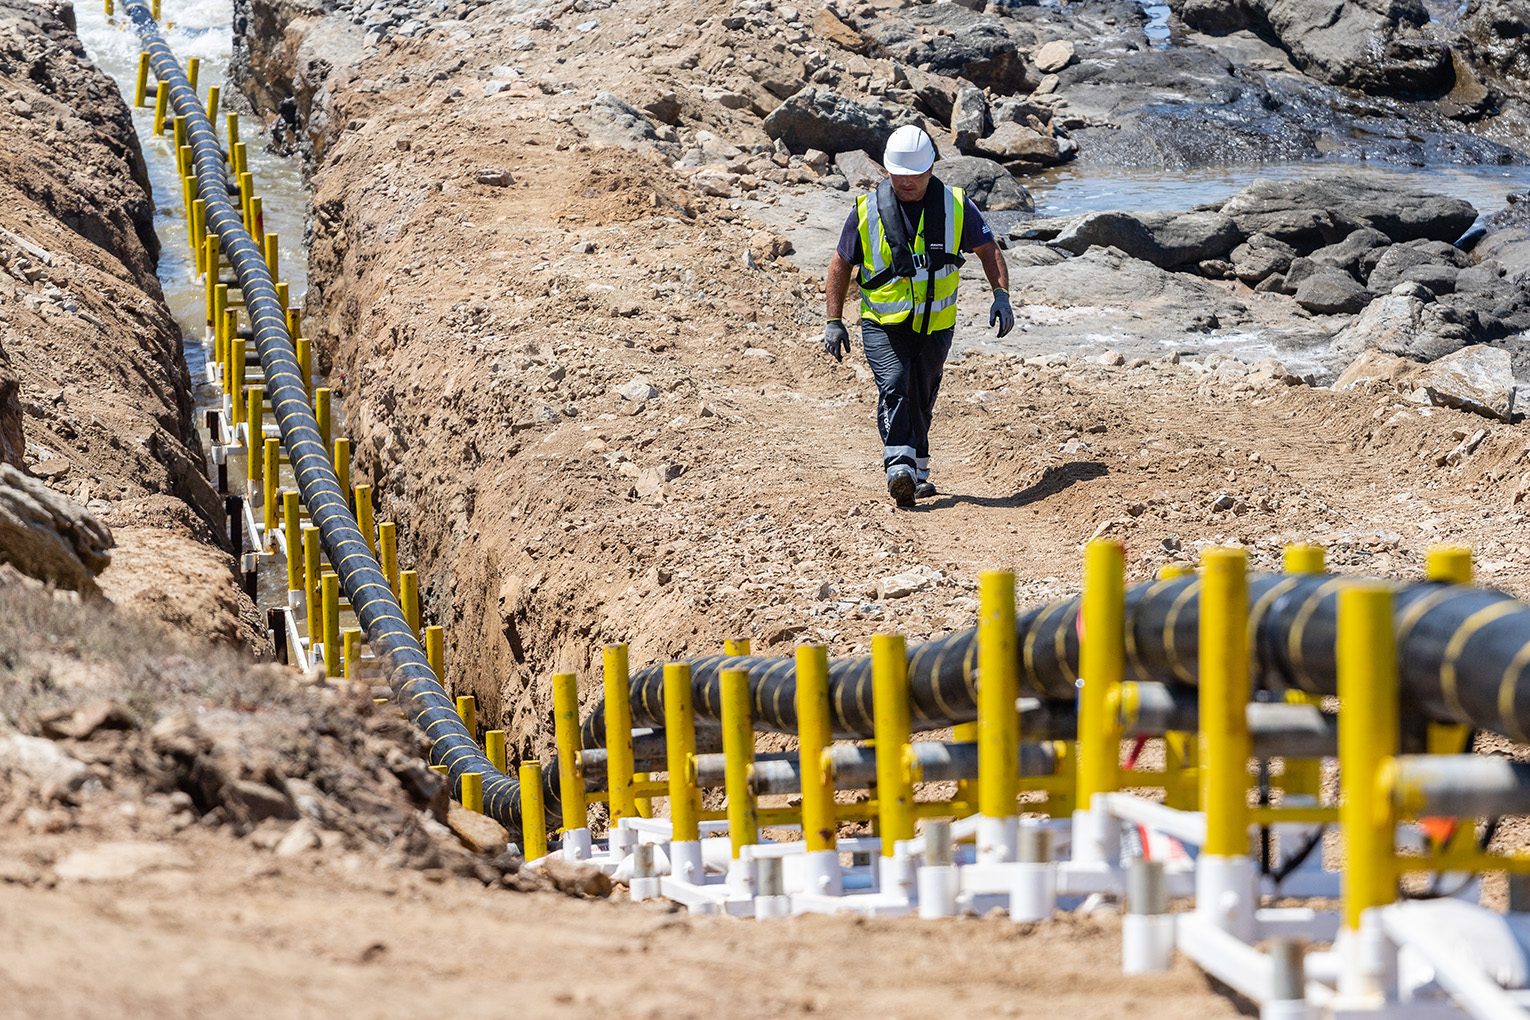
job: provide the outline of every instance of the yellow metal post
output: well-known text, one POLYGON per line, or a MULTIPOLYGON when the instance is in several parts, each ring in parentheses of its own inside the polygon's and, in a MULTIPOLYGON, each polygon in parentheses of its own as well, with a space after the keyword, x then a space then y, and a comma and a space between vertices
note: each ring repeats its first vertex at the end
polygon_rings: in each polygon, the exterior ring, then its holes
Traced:
POLYGON ((250 199, 251 215, 251 225, 249 231, 254 237, 260 237, 264 235, 263 203, 262 196, 253 193, 250 199))
POLYGON ((465 809, 478 813, 483 813, 483 774, 479 772, 467 772, 461 776, 461 803, 465 809))
POLYGON ((303 558, 300 542, 301 538, 300 493, 295 490, 284 490, 283 495, 283 509, 284 535, 286 547, 289 591, 301 591, 304 586, 303 558))
POLYGON ((439 680, 444 685, 446 681, 444 650, 444 628, 438 625, 424 627, 423 643, 429 664, 439 680))
MULTIPOLYGON (((231 111, 226 114, 226 141, 227 149, 232 159, 233 147, 240 143, 239 134, 239 116, 237 111, 231 111)), ((234 167, 236 171, 241 168, 234 167)))
POLYGON ((335 437, 333 444, 332 462, 341 490, 345 495, 348 503, 354 505, 351 481, 351 441, 347 436, 335 437))
POLYGON ((1378 791, 1378 777, 1385 764, 1399 752, 1398 674, 1392 612, 1393 596, 1388 586, 1356 582, 1339 591, 1337 610, 1337 687, 1341 705, 1338 721, 1341 789, 1339 812, 1344 844, 1343 917, 1346 928, 1357 931, 1363 910, 1392 903, 1396 895, 1394 827, 1389 800, 1378 791))
POLYGON ((198 274, 205 274, 205 224, 206 204, 204 199, 198 197, 192 201, 191 216, 191 244, 195 258, 195 267, 198 274))
POLYGON ((108 17, 112 17, 114 14, 114 0, 104 0, 104 12, 108 17))
MULTIPOLYGON (((1471 585, 1474 579, 1473 558, 1470 548, 1462 546, 1436 546, 1429 549, 1426 558, 1426 578, 1431 582, 1458 585, 1471 585)), ((1426 732, 1426 750, 1432 754, 1458 754, 1467 752, 1471 739, 1471 726, 1464 724, 1428 722, 1426 732)), ((1457 825, 1447 843, 1454 849, 1465 849, 1470 847, 1476 836, 1474 824, 1457 825)))
MULTIPOLYGON (((973 808, 978 804, 979 781, 975 778, 968 780, 958 780, 955 799, 973 808)), ((952 728, 952 740, 956 743, 977 743, 979 728, 975 721, 957 724, 952 728)))
POLYGON ((1239 858, 1249 853, 1248 772, 1251 744, 1245 713, 1252 693, 1247 635, 1248 599, 1245 550, 1232 548, 1213 548, 1203 552, 1199 631, 1199 691, 1201 738, 1201 802, 1206 813, 1207 833, 1203 849, 1205 854, 1239 858))
POLYGON ((286 319, 288 328, 289 336, 294 337, 298 337, 301 333, 301 310, 295 307, 286 307, 286 319))
POLYGON ((247 479, 251 488, 262 482, 264 475, 263 469, 265 440, 263 426, 263 391, 260 385, 251 385, 246 388, 247 479))
POLYGON ((233 425, 243 424, 244 419, 244 381, 246 373, 247 351, 248 340, 241 338, 236 338, 233 343, 231 361, 232 372, 230 386, 232 401, 233 425))
MULTIPOLYGON (((212 323, 214 338, 214 360, 221 364, 223 356, 223 347, 227 315, 229 311, 228 306, 228 285, 220 282, 215 285, 212 323)), ((213 264, 217 265, 216 250, 213 264)), ((216 235, 212 236, 216 245, 216 235)))
POLYGON ((332 677, 341 674, 339 627, 339 608, 340 600, 338 575, 331 571, 325 571, 321 577, 322 623, 322 639, 324 647, 324 663, 326 671, 332 677))
MULTIPOLYGON (((1282 788, 1285 796, 1309 797, 1315 802, 1321 797, 1321 777, 1322 763, 1320 759, 1301 759, 1285 758, 1282 788)), ((1285 572, 1290 574, 1319 575, 1326 572, 1326 550, 1321 544, 1289 544, 1284 551, 1283 564, 1285 572)), ((1285 700, 1290 703, 1316 705, 1321 703, 1321 697, 1290 689, 1285 695, 1285 700)))
MULTIPOLYGON (((148 75, 150 67, 149 55, 145 52, 141 52, 139 56, 133 105, 135 109, 143 107, 146 100, 148 75)), ((107 0, 108 8, 112 0, 107 0)))
POLYGON ((161 0, 151 0, 151 16, 155 21, 159 21, 161 18, 161 0))
POLYGON ((233 343, 239 332, 238 325, 239 309, 226 306, 224 316, 223 341, 221 345, 219 363, 224 368, 222 382, 225 393, 227 393, 232 379, 232 357, 233 343))
POLYGON ((332 427, 331 390, 327 387, 318 387, 314 393, 315 415, 323 444, 327 449, 333 444, 332 427))
POLYGON ((664 711, 669 800, 673 841, 695 841, 700 838, 698 816, 700 805, 699 791, 692 776, 695 747, 695 728, 691 668, 688 663, 669 663, 664 666, 664 711))
POLYGON ((501 729, 492 729, 486 731, 484 735, 484 744, 486 756, 497 771, 505 774, 507 767, 506 744, 506 732, 501 729))
POLYGON ((634 760, 627 647, 624 643, 605 646, 603 653, 604 706, 607 750, 607 771, 609 788, 611 823, 613 830, 620 819, 637 815, 631 786, 634 768, 634 760))
POLYGON ((275 437, 266 437, 263 459, 264 475, 261 530, 264 538, 263 546, 269 548, 271 530, 278 527, 278 496, 280 480, 280 463, 279 440, 275 437))
POLYGON ((289 300, 289 284, 284 281, 278 281, 275 285, 278 301, 285 313, 289 300))
POLYGON ((354 502, 356 518, 361 532, 367 543, 369 549, 375 556, 376 550, 376 544, 372 498, 372 485, 363 484, 354 486, 354 502))
POLYGON ((834 803, 834 776, 826 766, 824 758, 832 743, 827 650, 823 645, 801 645, 796 649, 796 705, 798 728, 803 831, 807 852, 832 851, 836 846, 836 821, 834 803))
POLYGON ((393 521, 384 521, 378 523, 378 530, 380 554, 380 567, 390 587, 396 596, 398 589, 398 573, 396 527, 393 521))
POLYGON ((751 641, 746 638, 738 638, 724 640, 724 654, 731 656, 747 656, 751 654, 751 641))
POLYGON ((546 856, 548 852, 542 770, 540 760, 529 759, 522 762, 519 769, 521 807, 523 854, 525 860, 530 861, 546 856))
POLYGON ((188 57, 186 67, 186 75, 188 82, 194 93, 198 88, 198 84, 200 63, 200 58, 196 57, 188 57))
POLYGON ((754 741, 752 729, 749 682, 747 670, 722 670, 720 681, 721 721, 723 750, 725 758, 725 790, 732 859, 740 859, 742 847, 758 843, 758 825, 755 798, 750 786, 750 776, 754 760, 754 741))
POLYGON ((264 256, 270 273, 273 279, 279 276, 279 244, 278 235, 273 232, 264 233, 264 256))
POLYGON ((359 667, 363 632, 359 628, 352 627, 343 629, 341 642, 342 652, 342 676, 347 681, 356 681, 359 677, 359 667))
POLYGON ((206 114, 215 134, 216 131, 220 95, 220 85, 210 85, 206 105, 206 114))
POLYGON ((295 341, 296 355, 304 387, 311 395, 313 389, 312 364, 312 358, 310 341, 305 337, 298 336, 295 341))
POLYGON ((399 586, 399 598, 405 621, 413 631, 418 632, 419 628, 419 611, 418 578, 417 572, 412 570, 400 571, 399 586))
POLYGON ((304 592, 307 632, 310 643, 320 638, 319 589, 321 566, 321 537, 320 530, 316 525, 303 525, 302 534, 304 565, 304 592))
POLYGON ((1085 556, 1085 576, 1081 610, 1083 631, 1080 650, 1079 741, 1077 777, 1077 811, 1091 811, 1094 796, 1116 790, 1120 760, 1120 735, 1117 720, 1108 708, 1124 677, 1124 547, 1116 539, 1096 538, 1087 545, 1085 556))
POLYGON ((580 758, 581 742, 577 682, 576 676, 571 673, 559 673, 552 678, 555 719, 555 737, 558 753, 559 781, 562 821, 564 830, 583 829, 588 826, 583 770, 580 758))
POLYGON ((477 742, 477 727, 476 698, 471 694, 458 696, 455 700, 457 714, 471 737, 477 742))
MULTIPOLYGON (((912 839, 914 835, 912 756, 910 749, 911 731, 906 643, 902 635, 874 634, 872 640, 873 709, 879 826, 882 857, 893 857, 896 842, 912 839)), ((1010 759, 1010 773, 1016 772, 1017 759, 1010 759)))
MULTIPOLYGON (((1014 574, 1008 571, 987 570, 979 575, 978 667, 978 757, 980 813, 994 828, 1006 830, 1017 814, 1018 762, 1020 730, 1017 703, 1018 670, 1014 602, 1014 574)), ((980 840, 980 855, 997 860, 1012 860, 1015 849, 1007 835, 993 842, 980 840)))
POLYGON ((166 109, 168 104, 169 88, 167 81, 159 80, 156 86, 156 94, 153 121, 153 133, 157 136, 164 135, 166 109))

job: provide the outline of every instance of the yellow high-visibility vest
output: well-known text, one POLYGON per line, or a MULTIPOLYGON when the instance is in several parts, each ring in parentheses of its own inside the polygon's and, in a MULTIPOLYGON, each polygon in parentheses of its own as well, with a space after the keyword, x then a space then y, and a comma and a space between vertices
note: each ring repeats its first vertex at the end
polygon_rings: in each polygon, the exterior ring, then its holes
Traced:
MULTIPOLYGON (((959 258, 931 269, 926 256, 925 226, 923 212, 913 241, 916 269, 914 277, 901 277, 892 273, 893 254, 882 224, 874 191, 856 197, 862 260, 859 276, 862 318, 886 325, 909 322, 916 331, 930 333, 955 327, 959 258), (929 304, 928 322, 924 321, 927 300, 929 304)), ((965 198, 963 189, 947 187, 932 179, 931 186, 943 189, 945 252, 957 257, 963 232, 965 198)))

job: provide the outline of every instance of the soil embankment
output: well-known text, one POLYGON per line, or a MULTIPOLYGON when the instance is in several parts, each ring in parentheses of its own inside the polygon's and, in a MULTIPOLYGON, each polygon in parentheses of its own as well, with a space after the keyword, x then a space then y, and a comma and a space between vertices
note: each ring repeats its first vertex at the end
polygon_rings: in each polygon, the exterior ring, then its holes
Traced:
POLYGON ((111 563, 96 580, 111 602, 193 634, 248 643, 258 634, 253 607, 237 586, 232 560, 218 542, 227 529, 221 502, 205 474, 204 455, 196 435, 179 329, 165 305, 154 269, 158 247, 142 159, 126 104, 114 84, 89 62, 73 30, 70 6, 9 0, 0 5, 0 130, 8 140, 0 153, 0 370, 9 377, 0 388, 0 421, 5 457, 108 526, 115 542, 111 563))

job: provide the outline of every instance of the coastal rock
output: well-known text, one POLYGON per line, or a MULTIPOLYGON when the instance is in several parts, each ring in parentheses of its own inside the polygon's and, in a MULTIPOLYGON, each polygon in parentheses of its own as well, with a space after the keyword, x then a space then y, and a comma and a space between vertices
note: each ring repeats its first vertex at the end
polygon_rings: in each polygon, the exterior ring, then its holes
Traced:
POLYGON ((812 148, 835 154, 852 150, 881 151, 890 133, 897 127, 917 120, 912 111, 887 105, 857 102, 825 86, 809 85, 796 92, 764 119, 764 128, 769 138, 782 141, 792 153, 801 154, 812 148))
POLYGON ((115 543, 109 530, 89 510, 11 465, 0 463, 0 563, 9 563, 28 576, 67 589, 83 592, 96 592, 95 576, 110 563, 110 551, 115 543))
POLYGON ((1407 189, 1353 175, 1328 175, 1303 179, 1255 182, 1220 207, 1247 234, 1264 233, 1305 250, 1344 241, 1355 229, 1366 228, 1377 230, 1396 243, 1417 240, 1456 241, 1472 224, 1478 215, 1474 206, 1463 200, 1407 189))
POLYGON ((1372 300, 1352 324, 1340 331, 1333 339, 1333 350, 1338 360, 1352 359, 1368 348, 1394 354, 1417 361, 1433 361, 1460 350, 1472 340, 1471 331, 1455 308, 1429 299, 1428 292, 1409 284, 1403 284, 1393 292, 1372 300))
POLYGON ((985 94, 978 88, 967 86, 959 88, 956 94, 950 118, 951 139, 954 145, 963 152, 969 152, 988 131, 988 106, 985 94))
POLYGON ((1231 219, 1217 212, 1164 212, 1135 214, 1117 211, 1090 214, 1080 218, 1053 239, 1053 244, 1078 255, 1093 246, 1116 248, 1135 258, 1142 259, 1162 268, 1175 268, 1227 256, 1243 237, 1231 219))
POLYGON ((1315 263, 1333 268, 1354 276, 1359 273, 1361 260, 1369 251, 1390 244, 1390 239, 1380 231, 1365 227, 1352 232, 1342 240, 1313 251, 1309 257, 1315 263))
POLYGON ((1032 55, 1032 60, 1037 70, 1044 74, 1060 72, 1071 64, 1075 57, 1075 46, 1071 41, 1059 40, 1046 43, 1037 49, 1032 55))
POLYGON ((1248 285, 1252 286, 1272 275, 1286 273, 1297 253, 1295 248, 1266 234, 1258 233, 1233 249, 1230 256, 1234 275, 1248 285))
POLYGON ((855 150, 838 154, 834 160, 835 169, 848 181, 851 190, 868 190, 877 186, 886 175, 885 169, 868 153, 862 150, 855 150))
POLYGON ((1002 95, 1025 91, 1037 84, 1020 55, 1020 41, 1009 33, 1008 19, 989 16, 955 4, 931 4, 900 9, 897 17, 874 16, 858 26, 860 32, 870 40, 870 53, 951 78, 959 78, 1002 95))
POLYGON ((1360 311, 1367 303, 1369 295, 1363 286, 1346 273, 1339 270, 1326 267, 1302 281, 1295 289, 1295 300, 1304 308, 1316 314, 1347 314, 1360 311))
POLYGON ((956 156, 937 161, 934 168, 935 176, 949 186, 962 188, 974 204, 982 211, 1033 211, 1034 204, 1029 192, 1007 169, 995 161, 975 156, 956 156))
POLYGON ((1472 345, 1424 366, 1404 357, 1375 350, 1364 351, 1345 368, 1333 385, 1334 390, 1346 390, 1367 384, 1381 384, 1436 406, 1447 406, 1493 418, 1504 419, 1508 416, 1510 398, 1516 383, 1510 355, 1506 351, 1482 345, 1472 345))
POLYGON ((1382 250, 1367 278, 1367 285, 1374 291, 1380 293, 1390 290, 1398 283, 1403 281, 1406 273, 1418 267, 1435 266, 1448 266, 1459 269, 1466 264, 1466 256, 1451 245, 1441 242, 1417 242, 1391 245, 1382 250))
POLYGON ((573 117, 573 123, 588 136, 591 142, 598 145, 608 145, 640 151, 660 147, 656 127, 643 112, 612 93, 605 92, 598 95, 587 112, 573 117))
POLYGON ((1027 126, 1013 123, 1004 123, 997 126, 992 133, 975 144, 974 149, 980 154, 1004 161, 1048 165, 1059 163, 1062 158, 1057 139, 1051 135, 1027 126))

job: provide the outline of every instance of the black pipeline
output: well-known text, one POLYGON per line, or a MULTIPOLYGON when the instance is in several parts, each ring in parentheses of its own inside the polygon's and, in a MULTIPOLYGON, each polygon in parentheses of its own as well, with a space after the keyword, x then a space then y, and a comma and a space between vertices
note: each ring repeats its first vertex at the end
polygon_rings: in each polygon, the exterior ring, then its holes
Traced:
POLYGON ((347 504, 308 399, 281 303, 261 249, 246 231, 239 212, 229 201, 224 156, 203 106, 142 0, 128 0, 125 9, 138 30, 155 76, 167 84, 173 111, 184 118, 186 140, 196 167, 197 197, 204 199, 207 227, 218 235, 219 246, 236 273, 252 325, 253 338, 265 376, 265 386, 304 501, 370 645, 388 663, 390 686, 407 716, 429 737, 431 763, 445 766, 454 789, 460 789, 464 774, 482 774, 484 811, 514 832, 519 832, 519 783, 496 770, 459 719, 453 702, 441 685, 347 504))
MULTIPOLYGON (((1463 723, 1530 741, 1530 607, 1499 591, 1437 583, 1418 583, 1397 588, 1394 617, 1405 711, 1409 720, 1463 723)), ((1335 640, 1338 590, 1354 578, 1280 574, 1250 578, 1250 634, 1256 679, 1267 689, 1336 695, 1335 640)), ((1197 683, 1200 579, 1185 577, 1140 584, 1127 593, 1126 662, 1128 679, 1190 685, 1197 683)), ((976 719, 976 631, 969 630, 912 648, 908 656, 914 729, 935 729, 976 719)), ((1073 700, 1078 674, 1077 597, 1024 612, 1016 620, 1022 697, 1073 700)), ((721 670, 748 669, 755 729, 796 733, 794 659, 713 655, 690 660, 697 721, 718 721, 721 670)), ((873 737, 871 660, 868 656, 831 662, 830 695, 835 738, 873 737)), ((634 726, 659 728, 663 719, 662 667, 652 666, 633 674, 631 700, 634 726)), ((597 709, 582 725, 585 747, 604 746, 603 713, 597 709)))

